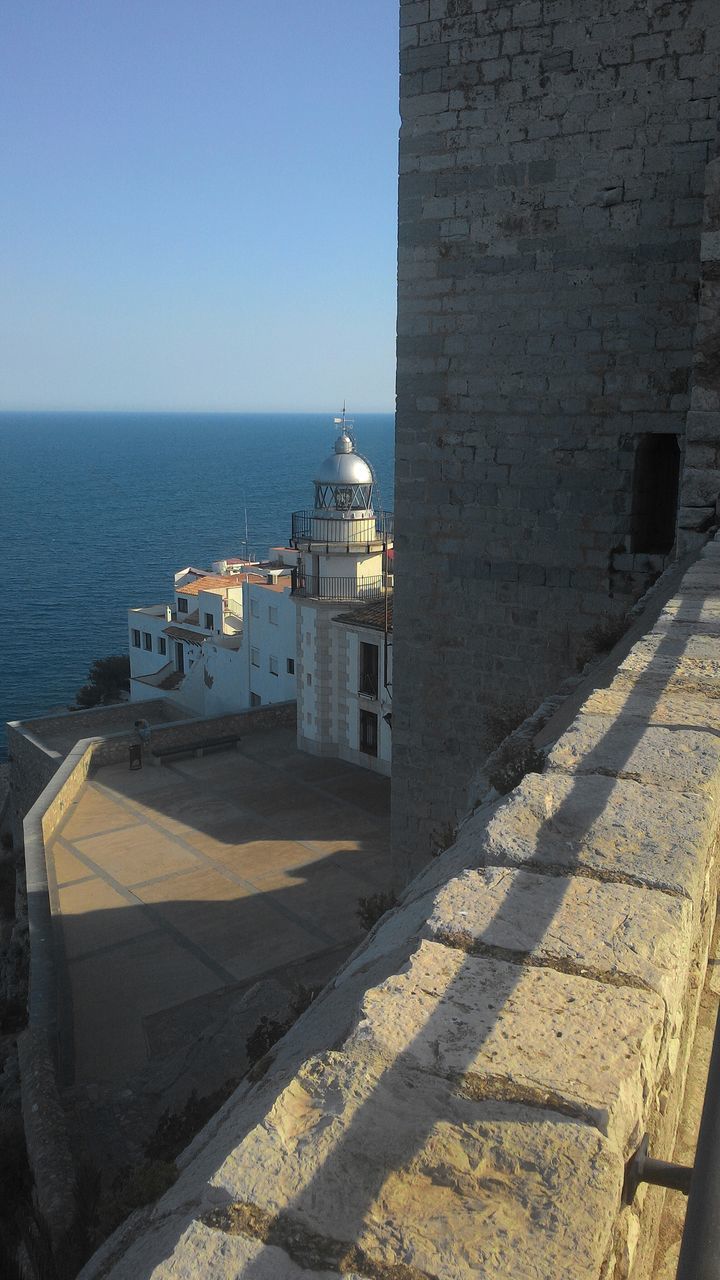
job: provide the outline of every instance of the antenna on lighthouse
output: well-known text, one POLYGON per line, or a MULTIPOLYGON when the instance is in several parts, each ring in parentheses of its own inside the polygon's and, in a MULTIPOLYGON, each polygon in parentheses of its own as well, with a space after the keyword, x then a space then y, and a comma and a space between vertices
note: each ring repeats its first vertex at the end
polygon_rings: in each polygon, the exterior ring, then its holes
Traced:
POLYGON ((333 423, 341 427, 341 434, 347 435, 354 442, 354 420, 347 418, 346 413, 346 403, 344 399, 341 416, 333 418, 333 423))

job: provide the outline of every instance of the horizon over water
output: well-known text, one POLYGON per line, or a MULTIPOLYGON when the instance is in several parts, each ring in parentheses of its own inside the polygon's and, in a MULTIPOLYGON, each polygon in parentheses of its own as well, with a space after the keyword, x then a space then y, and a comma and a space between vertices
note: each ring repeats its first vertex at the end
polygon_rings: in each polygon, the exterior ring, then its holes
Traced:
MULTIPOLYGON (((72 702, 94 659, 128 651, 127 607, 170 600, 175 572, 188 564, 209 568, 212 560, 244 553, 246 506, 249 552, 266 559, 269 546, 286 543, 290 530, 290 512, 312 506, 314 470, 331 451, 337 431, 331 414, 81 412, 0 412, 0 530, 9 610, 0 675, 0 758, 5 757, 5 721, 32 717, 72 702)), ((394 476, 394 413, 352 415, 358 451, 370 459, 378 479, 375 507, 392 509, 394 476)))

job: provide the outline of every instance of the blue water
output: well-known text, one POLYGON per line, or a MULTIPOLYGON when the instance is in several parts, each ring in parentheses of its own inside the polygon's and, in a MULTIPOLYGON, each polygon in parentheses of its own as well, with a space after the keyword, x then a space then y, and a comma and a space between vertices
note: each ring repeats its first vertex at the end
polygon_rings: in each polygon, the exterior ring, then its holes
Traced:
MULTIPOLYGON (((4 753, 4 721, 38 715, 71 701, 95 658, 127 650, 127 607, 169 600, 175 571, 188 563, 207 568, 212 560, 243 554, 246 504, 250 550, 264 558, 270 545, 287 542, 291 511, 311 506, 313 469, 332 449, 336 429, 328 415, 0 413, 0 545, 5 609, 0 650, 0 755, 4 753)), ((357 448, 372 461, 379 479, 378 507, 393 507, 393 415, 359 415, 356 420, 357 448)))

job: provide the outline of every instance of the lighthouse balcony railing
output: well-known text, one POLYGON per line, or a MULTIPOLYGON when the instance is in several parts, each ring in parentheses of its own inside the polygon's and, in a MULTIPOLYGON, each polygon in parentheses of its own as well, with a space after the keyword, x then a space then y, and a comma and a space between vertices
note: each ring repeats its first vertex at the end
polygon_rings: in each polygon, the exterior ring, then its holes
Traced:
POLYGON ((384 576, 380 575, 361 578, 322 575, 318 576, 304 574, 297 570, 292 571, 292 595, 336 603, 342 603, 358 601, 377 601, 382 599, 386 586, 384 576))
POLYGON ((394 516, 392 512, 380 511, 371 513, 366 517, 358 519, 348 518, 338 518, 338 513, 322 512, 314 510, 292 512, 292 525, 291 544, 296 546, 300 543, 313 543, 335 549, 343 547, 355 550, 391 541, 394 535, 394 516))

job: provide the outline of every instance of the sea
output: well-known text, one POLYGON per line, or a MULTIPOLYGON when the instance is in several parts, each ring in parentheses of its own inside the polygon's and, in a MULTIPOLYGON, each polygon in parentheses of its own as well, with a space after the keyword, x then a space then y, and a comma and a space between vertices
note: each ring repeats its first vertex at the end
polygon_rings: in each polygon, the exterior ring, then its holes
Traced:
MULTIPOLYGON (((37 716, 71 704, 94 659, 127 651, 127 608, 168 601, 173 593, 173 573, 187 565, 210 568, 211 561, 243 554, 266 559, 270 545, 288 544, 291 511, 312 507, 314 470, 331 451, 338 431, 331 414, 0 413, 0 550, 5 616, 0 643, 0 759, 5 755, 5 721, 37 716)), ((394 415, 362 414, 353 419, 357 448, 372 464, 378 480, 375 508, 391 509, 394 480, 394 415)))

